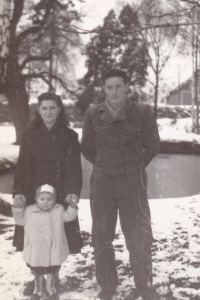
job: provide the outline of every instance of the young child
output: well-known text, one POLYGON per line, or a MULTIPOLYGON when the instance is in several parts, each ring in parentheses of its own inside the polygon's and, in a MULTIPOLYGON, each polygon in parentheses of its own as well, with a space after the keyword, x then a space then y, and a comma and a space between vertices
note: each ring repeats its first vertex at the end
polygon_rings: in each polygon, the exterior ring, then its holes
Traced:
POLYGON ((56 203, 56 190, 52 186, 45 184, 38 188, 36 192, 36 204, 21 208, 17 207, 15 201, 12 208, 14 218, 17 225, 24 226, 25 235, 24 240, 24 246, 23 257, 28 266, 31 270, 34 276, 35 286, 35 291, 30 300, 40 300, 43 294, 43 285, 44 275, 46 275, 46 288, 51 300, 59 300, 59 296, 56 292, 55 284, 58 280, 58 274, 61 265, 66 259, 69 254, 69 250, 67 240, 65 234, 63 222, 68 222, 74 220, 77 216, 78 208, 76 199, 70 201, 66 211, 62 205, 56 203))

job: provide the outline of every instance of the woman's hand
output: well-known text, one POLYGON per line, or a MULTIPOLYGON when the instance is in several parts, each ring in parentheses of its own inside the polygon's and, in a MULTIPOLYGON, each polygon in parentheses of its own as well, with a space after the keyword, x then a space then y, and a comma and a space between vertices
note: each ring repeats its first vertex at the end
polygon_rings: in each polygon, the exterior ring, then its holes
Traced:
POLYGON ((78 196, 74 194, 69 194, 65 199, 65 200, 71 207, 76 208, 77 208, 77 204, 79 201, 78 196))
POLYGON ((26 206, 26 200, 25 196, 21 194, 18 194, 14 196, 14 199, 13 206, 20 208, 22 208, 26 206))

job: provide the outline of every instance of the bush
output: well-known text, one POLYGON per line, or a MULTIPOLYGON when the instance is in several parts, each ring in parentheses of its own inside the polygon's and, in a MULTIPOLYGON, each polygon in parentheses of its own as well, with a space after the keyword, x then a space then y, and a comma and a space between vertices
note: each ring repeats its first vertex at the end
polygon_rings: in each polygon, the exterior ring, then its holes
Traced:
POLYGON ((86 110, 88 108, 90 104, 97 104, 101 103, 105 100, 105 96, 101 87, 94 87, 93 85, 89 85, 91 86, 88 86, 81 92, 77 94, 78 102, 77 101, 77 106, 84 115, 86 110))
MULTIPOLYGON (((83 119, 84 117, 80 109, 80 108, 73 104, 67 105, 64 104, 64 106, 66 113, 68 117, 69 122, 73 122, 76 128, 77 127, 82 127, 83 119)), ((12 122, 12 118, 9 107, 8 103, 1 103, 0 101, 0 123, 4 123, 8 122, 10 123, 12 122)), ((36 103, 32 103, 31 105, 30 103, 30 119, 32 119, 37 109, 37 105, 36 103)))
MULTIPOLYGON (((168 118, 172 119, 185 118, 191 117, 191 106, 158 106, 157 112, 158 118, 168 118)), ((80 105, 80 101, 76 104, 67 104, 69 105, 64 104, 64 106, 69 122, 73 122, 75 127, 81 127, 82 125, 83 120, 85 111, 88 105, 89 105, 89 100, 88 102, 86 101, 87 97, 86 96, 84 104, 80 105)), ((7 103, 1 103, 0 101, 0 123, 8 122, 12 122, 12 117, 7 103)), ((37 106, 37 104, 33 103, 31 104, 30 105, 30 113, 32 119, 36 110, 37 106)), ((99 103, 103 101, 103 96, 98 98, 96 102, 99 103)), ((96 97, 97 99, 97 94, 96 97)), ((153 105, 152 108, 153 110, 153 105)))
MULTIPOLYGON (((192 113, 191 112, 191 106, 186 107, 178 106, 158 106, 157 110, 157 114, 158 118, 168 118, 172 119, 185 118, 191 117, 192 113)), ((153 110, 153 105, 152 108, 153 110)))

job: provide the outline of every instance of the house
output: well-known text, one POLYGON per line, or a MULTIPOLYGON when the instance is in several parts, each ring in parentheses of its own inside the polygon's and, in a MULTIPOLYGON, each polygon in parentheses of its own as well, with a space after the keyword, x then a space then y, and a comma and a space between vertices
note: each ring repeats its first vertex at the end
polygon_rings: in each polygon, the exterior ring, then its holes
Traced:
POLYGON ((192 103, 192 77, 191 77, 184 82, 171 91, 167 97, 166 98, 166 104, 175 105, 191 105, 192 103))
MULTIPOLYGON (((155 100, 155 89, 151 84, 147 83, 142 89, 142 91, 140 91, 140 100, 141 102, 145 102, 149 104, 149 103, 153 104, 155 100)), ((158 99, 157 97, 158 104, 166 104, 167 102, 167 97, 169 94, 172 88, 168 83, 164 82, 163 83, 159 85, 158 94, 158 99)))
POLYGON ((161 103, 166 104, 167 102, 167 98, 169 95, 172 88, 168 83, 164 82, 160 87, 159 89, 158 102, 161 103))

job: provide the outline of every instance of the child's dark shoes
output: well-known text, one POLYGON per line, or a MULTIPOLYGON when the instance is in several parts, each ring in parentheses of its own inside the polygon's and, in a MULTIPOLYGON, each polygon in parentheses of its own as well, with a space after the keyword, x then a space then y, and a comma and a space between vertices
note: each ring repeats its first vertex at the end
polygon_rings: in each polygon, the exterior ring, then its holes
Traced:
POLYGON ((36 293, 32 295, 30 299, 31 300, 40 300, 41 298, 41 296, 40 296, 36 293))
POLYGON ((59 294, 52 294, 49 298, 49 300, 60 300, 59 296, 57 295, 59 294))

